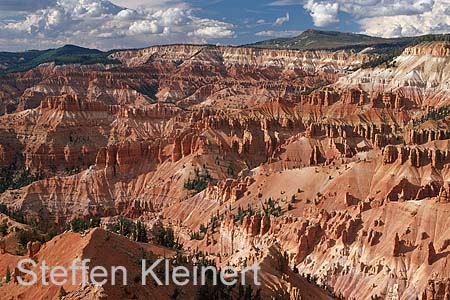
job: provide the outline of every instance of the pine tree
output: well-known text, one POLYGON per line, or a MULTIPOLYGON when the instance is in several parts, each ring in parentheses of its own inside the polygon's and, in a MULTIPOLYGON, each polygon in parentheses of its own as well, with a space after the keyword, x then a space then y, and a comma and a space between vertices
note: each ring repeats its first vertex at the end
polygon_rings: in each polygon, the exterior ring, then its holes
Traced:
POLYGON ((207 285, 200 285, 197 291, 196 300, 210 300, 209 291, 209 289, 207 285))
POLYGON ((175 287, 174 291, 171 297, 172 299, 177 300, 181 293, 179 288, 177 287, 175 287))
POLYGON ((134 237, 135 241, 140 242, 148 242, 147 234, 145 226, 141 221, 137 221, 134 231, 134 237))
POLYGON ((5 278, 5 282, 8 283, 10 282, 11 278, 11 272, 9 266, 7 266, 5 278))
POLYGON ((245 290, 244 300, 252 300, 252 298, 253 290, 251 285, 248 285, 246 289, 245 290))
POLYGON ((260 287, 256 292, 254 298, 253 296, 253 300, 262 300, 262 293, 261 295, 262 291, 260 287))
POLYGON ((63 287, 61 286, 59 293, 59 299, 63 299, 67 294, 67 293, 63 287))
POLYGON ((241 285, 239 285, 238 290, 238 300, 242 300, 244 295, 244 293, 243 286, 241 285))

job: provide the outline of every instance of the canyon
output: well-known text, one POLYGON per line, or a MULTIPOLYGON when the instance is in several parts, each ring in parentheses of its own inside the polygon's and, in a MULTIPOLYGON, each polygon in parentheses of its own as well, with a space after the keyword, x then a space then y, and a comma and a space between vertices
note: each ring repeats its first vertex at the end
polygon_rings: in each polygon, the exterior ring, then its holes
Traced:
MULTIPOLYGON (((0 261, 0 275, 26 255, 67 265, 74 256, 99 259, 110 248, 116 249, 104 263, 110 265, 117 259, 133 269, 137 268, 133 261, 144 252, 157 256, 176 255, 177 251, 159 245, 155 228, 171 228, 182 247, 182 254, 191 258, 201 253, 221 267, 229 265, 240 267, 258 262, 262 268, 260 299, 388 299, 423 300, 450 298, 450 130, 449 125, 450 67, 450 44, 446 42, 426 42, 408 47, 390 61, 370 68, 362 66, 378 55, 363 51, 335 50, 287 50, 188 45, 158 46, 134 50, 117 50, 109 56, 119 64, 65 64, 45 63, 27 71, 0 75, 0 200, 3 222, 8 225, 0 261), (111 232, 120 218, 144 224, 150 243, 140 243, 111 232), (33 232, 40 234, 55 233, 52 238, 27 253, 13 253, 18 232, 33 232), (89 220, 99 218, 99 227, 81 235, 68 230, 75 220, 89 220)), ((136 284, 131 288, 65 286, 66 299, 145 299, 150 296, 172 300, 176 288, 146 288, 136 284)), ((44 297, 57 300, 59 288, 37 287, 34 291, 19 286, 13 280, 0 286, 1 299, 44 297)), ((194 287, 184 287, 178 299, 198 299, 194 287)), ((228 299, 241 299, 236 287, 228 299)))

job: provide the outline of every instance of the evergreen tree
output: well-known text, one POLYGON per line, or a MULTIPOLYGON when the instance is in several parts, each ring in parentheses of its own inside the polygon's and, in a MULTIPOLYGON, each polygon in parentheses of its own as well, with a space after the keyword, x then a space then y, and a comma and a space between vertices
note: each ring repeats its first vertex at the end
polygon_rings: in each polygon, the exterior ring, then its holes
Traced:
POLYGON ((74 232, 81 232, 87 229, 88 229, 88 225, 84 219, 82 218, 75 218, 70 222, 71 230, 74 232))
POLYGON ((251 285, 248 285, 245 290, 244 299, 245 300, 252 300, 252 298, 253 290, 251 285))
POLYGON ((8 227, 7 223, 3 223, 1 224, 0 225, 0 233, 3 237, 4 236, 6 235, 8 231, 8 227))
POLYGON ((67 294, 67 293, 63 287, 61 286, 59 293, 59 299, 63 299, 67 294))
POLYGON ((148 242, 147 234, 145 226, 141 221, 137 221, 134 231, 134 237, 135 241, 140 242, 144 242, 144 243, 148 242))
POLYGON ((179 288, 177 287, 175 287, 174 291, 171 297, 171 299, 177 300, 181 293, 179 288))
POLYGON ((209 289, 207 285, 200 285, 198 289, 197 290, 196 300, 210 300, 209 289))
POLYGON ((244 296, 244 289, 242 285, 240 284, 239 283, 238 292, 238 300, 242 300, 244 296))
POLYGON ((9 266, 7 266, 5 278, 5 282, 8 283, 10 282, 11 278, 11 272, 9 266))
POLYGON ((88 227, 92 228, 95 228, 100 227, 101 219, 99 216, 97 216, 93 217, 90 221, 90 226, 88 227))
POLYGON ((262 300, 262 291, 260 287, 256 292, 254 298, 253 296, 253 300, 262 300))

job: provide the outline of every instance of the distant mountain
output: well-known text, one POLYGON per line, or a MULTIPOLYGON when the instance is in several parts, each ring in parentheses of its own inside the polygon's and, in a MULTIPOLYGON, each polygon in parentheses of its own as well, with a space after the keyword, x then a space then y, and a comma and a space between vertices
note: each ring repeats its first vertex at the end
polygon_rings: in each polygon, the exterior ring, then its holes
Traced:
POLYGON ((397 46, 401 47, 409 44, 415 40, 415 37, 399 38, 386 38, 374 37, 362 34, 348 33, 333 31, 325 31, 309 29, 305 31, 297 37, 287 38, 281 38, 263 41, 248 45, 247 46, 262 48, 287 49, 304 50, 333 49, 331 50, 344 49, 361 49, 369 47, 383 48, 397 46))
MULTIPOLYGON (((297 37, 287 38, 281 38, 263 41, 252 44, 244 45, 239 47, 249 47, 271 49, 314 50, 352 50, 359 51, 368 48, 367 53, 372 54, 377 54, 373 58, 361 67, 372 67, 388 61, 397 56, 402 52, 405 47, 417 44, 421 42, 438 41, 450 41, 450 34, 428 35, 415 37, 395 38, 386 38, 374 37, 362 34, 348 33, 333 31, 325 31, 309 29, 305 31, 297 37)), ((81 64, 86 65, 98 63, 107 64, 119 64, 120 62, 110 58, 110 54, 121 50, 112 50, 105 52, 95 49, 84 48, 74 45, 66 45, 60 48, 44 50, 35 50, 20 52, 0 52, 0 74, 27 71, 43 63, 53 62, 58 65, 69 64, 81 64)), ((207 46, 214 47, 212 44, 207 46)))
POLYGON ((39 50, 34 50, 22 52, 0 52, 0 72, 6 73, 10 72, 25 71, 33 68, 43 63, 52 62, 59 64, 78 63, 83 64, 106 63, 116 63, 116 62, 108 58, 109 52, 104 52, 94 49, 85 48, 73 45, 66 45, 57 49, 39 50))

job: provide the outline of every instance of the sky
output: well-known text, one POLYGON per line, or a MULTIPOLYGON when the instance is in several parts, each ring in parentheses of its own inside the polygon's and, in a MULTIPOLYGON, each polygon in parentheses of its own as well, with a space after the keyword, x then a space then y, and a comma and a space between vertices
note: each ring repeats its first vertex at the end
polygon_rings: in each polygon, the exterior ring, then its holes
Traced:
POLYGON ((389 37, 412 36, 433 33, 450 33, 450 0, 339 0, 335 1, 323 0, 0 0, 0 51, 19 51, 33 49, 44 49, 70 44, 100 49, 137 48, 155 45, 177 43, 205 43, 227 45, 240 45, 273 38, 296 36, 308 28, 361 33, 376 36, 389 37))

